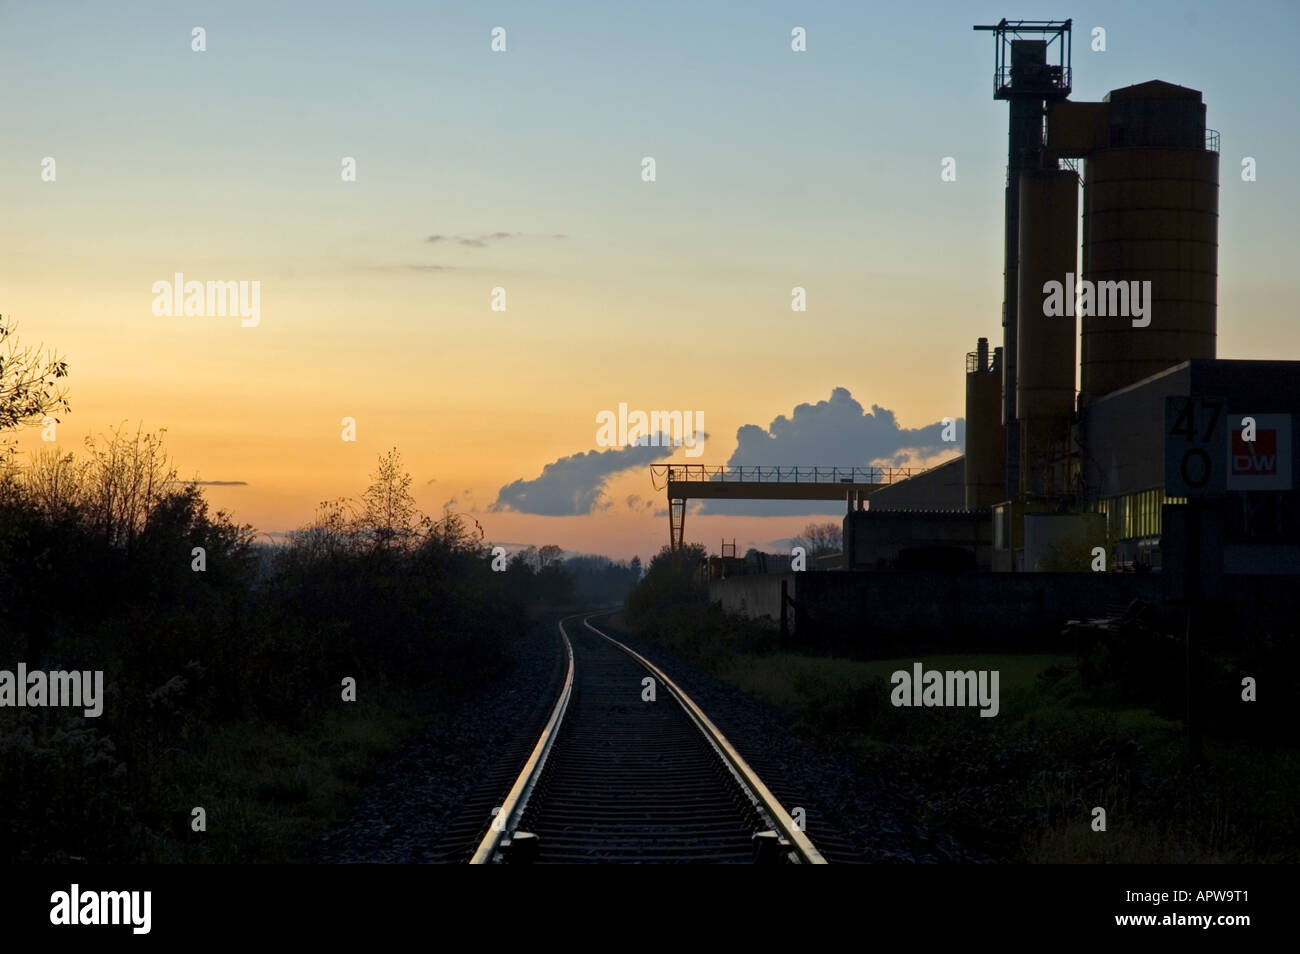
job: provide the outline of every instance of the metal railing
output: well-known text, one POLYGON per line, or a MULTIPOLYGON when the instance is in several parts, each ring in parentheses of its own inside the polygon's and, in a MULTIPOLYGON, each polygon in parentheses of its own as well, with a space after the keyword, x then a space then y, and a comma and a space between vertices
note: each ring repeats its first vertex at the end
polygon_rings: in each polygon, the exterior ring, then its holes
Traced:
POLYGON ((913 467, 806 467, 710 465, 694 464, 651 464, 652 477, 656 479, 656 489, 662 489, 659 481, 758 482, 828 483, 854 483, 873 484, 888 483, 921 473, 925 468, 913 467))
MULTIPOLYGON (((1069 92, 1072 88, 1072 68, 1068 66, 1059 66, 1055 64, 1047 64, 1044 69, 1049 78, 1049 83, 1045 85, 1045 89, 1069 92)), ((994 84, 995 96, 998 92, 1014 90, 1012 83, 1012 68, 1009 64, 995 67, 995 80, 994 84)))
POLYGON ((1205 132, 1205 150, 1216 152, 1220 152, 1220 133, 1216 130, 1207 128, 1205 132))

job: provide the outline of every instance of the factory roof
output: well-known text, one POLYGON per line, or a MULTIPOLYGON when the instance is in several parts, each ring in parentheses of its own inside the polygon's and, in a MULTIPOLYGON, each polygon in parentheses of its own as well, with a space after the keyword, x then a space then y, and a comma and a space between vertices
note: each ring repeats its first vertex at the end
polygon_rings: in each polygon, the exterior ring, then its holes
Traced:
POLYGON ((1123 399, 1152 386, 1168 387, 1171 393, 1224 397, 1238 406, 1253 404, 1263 410, 1273 406, 1289 408, 1300 403, 1300 360, 1189 359, 1127 386, 1097 397, 1091 404, 1123 399))
POLYGON ((1194 99, 1198 101, 1202 99, 1201 91, 1159 80, 1153 80, 1110 91, 1102 101, 1110 102, 1132 100, 1173 99, 1194 99))

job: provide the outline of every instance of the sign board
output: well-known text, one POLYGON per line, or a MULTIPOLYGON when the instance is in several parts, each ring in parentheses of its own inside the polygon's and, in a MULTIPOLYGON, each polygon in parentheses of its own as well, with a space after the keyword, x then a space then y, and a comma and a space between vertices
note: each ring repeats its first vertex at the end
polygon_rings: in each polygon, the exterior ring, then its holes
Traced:
POLYGON ((1291 416, 1287 414, 1239 414, 1234 412, 1229 418, 1229 454, 1227 464, 1227 488, 1233 491, 1288 490, 1292 488, 1292 473, 1293 457, 1291 416), (1251 417, 1255 422, 1253 442, 1245 440, 1242 423, 1245 417, 1251 417))
POLYGON ((1200 497, 1224 494, 1227 486, 1228 443, 1226 402, 1222 398, 1167 396, 1165 410, 1165 494, 1174 497, 1200 497))

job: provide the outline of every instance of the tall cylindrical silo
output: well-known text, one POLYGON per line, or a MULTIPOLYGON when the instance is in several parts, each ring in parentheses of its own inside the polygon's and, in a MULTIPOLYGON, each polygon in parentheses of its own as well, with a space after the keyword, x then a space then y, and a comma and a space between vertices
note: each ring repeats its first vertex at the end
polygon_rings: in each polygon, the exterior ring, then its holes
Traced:
POLYGON ((1081 317, 1081 404, 1192 358, 1212 358, 1216 356, 1217 254, 1219 155, 1207 146, 1203 104, 1198 91, 1163 83, 1150 83, 1110 93, 1109 146, 1088 153, 1085 165, 1083 279, 1091 284, 1094 314, 1081 317), (1122 310, 1127 296, 1127 314, 1096 314, 1104 304, 1107 312, 1122 310))
POLYGON ((1074 411, 1075 353, 1075 321, 1069 314, 1048 314, 1046 284, 1054 281, 1063 293, 1055 299, 1061 303, 1073 294, 1064 287, 1077 270, 1078 232, 1077 175, 1071 170, 1046 169, 1021 171, 1020 196, 1017 333, 1019 353, 1016 406, 1018 419, 1070 418, 1074 411))
POLYGON ((1049 496, 1065 494, 1071 423, 1075 407, 1076 325, 1069 306, 1078 250, 1078 178, 1072 170, 1053 168, 1021 171, 1020 198, 1017 333, 1019 357, 1016 406, 1020 424, 1020 493, 1049 496))

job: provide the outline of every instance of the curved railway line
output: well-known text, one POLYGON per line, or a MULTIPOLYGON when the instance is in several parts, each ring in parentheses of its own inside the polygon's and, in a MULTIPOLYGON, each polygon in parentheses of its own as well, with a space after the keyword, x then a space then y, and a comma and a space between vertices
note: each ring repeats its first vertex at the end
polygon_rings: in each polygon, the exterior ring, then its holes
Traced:
MULTIPOLYGON (((756 773, 687 694, 653 663, 591 624, 591 613, 560 620, 559 634, 568 661, 558 695, 543 729, 511 783, 507 770, 484 782, 483 791, 495 806, 486 821, 481 813, 486 803, 480 799, 471 863, 683 863, 763 862, 825 864, 826 860, 756 773)), ((522 752, 503 753, 502 764, 519 765, 522 752)))

